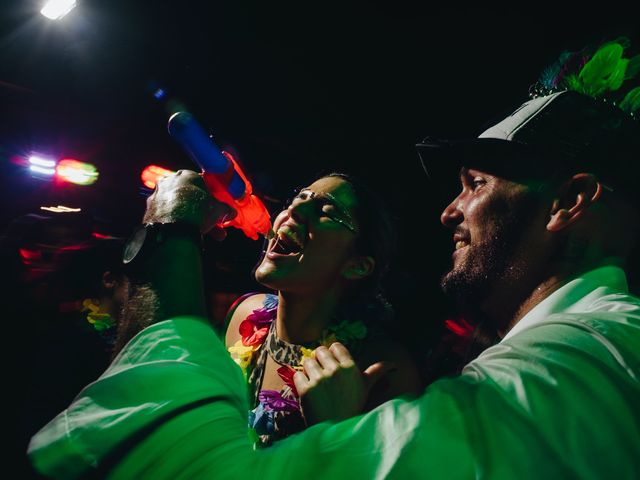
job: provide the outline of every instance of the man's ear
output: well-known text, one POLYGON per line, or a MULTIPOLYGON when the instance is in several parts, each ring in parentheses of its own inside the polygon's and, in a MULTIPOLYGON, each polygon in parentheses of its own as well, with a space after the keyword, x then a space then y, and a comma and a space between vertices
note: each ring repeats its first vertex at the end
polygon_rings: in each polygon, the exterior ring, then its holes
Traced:
POLYGON ((347 267, 343 270, 342 275, 346 278, 352 280, 358 280, 366 277, 372 273, 375 267, 375 260, 369 256, 355 256, 348 262, 347 267))
POLYGON ((546 227, 548 231, 554 232, 559 231, 572 224, 580 218, 591 205, 598 201, 602 192, 602 186, 595 176, 589 173, 580 173, 573 176, 563 187, 560 192, 558 197, 554 201, 551 210, 551 217, 546 227))
POLYGON ((108 290, 112 290, 113 289, 118 285, 118 281, 116 277, 112 272, 107 270, 103 273, 102 278, 102 286, 108 290))

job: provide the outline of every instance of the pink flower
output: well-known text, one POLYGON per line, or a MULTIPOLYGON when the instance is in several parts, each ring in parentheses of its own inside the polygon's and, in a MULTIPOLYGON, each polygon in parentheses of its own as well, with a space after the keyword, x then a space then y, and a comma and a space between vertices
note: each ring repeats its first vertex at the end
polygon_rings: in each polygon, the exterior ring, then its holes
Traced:
POLYGON ((273 390, 262 390, 259 394, 259 401, 265 405, 265 407, 274 411, 284 411, 291 412, 299 410, 299 405, 296 400, 284 398, 280 392, 273 390))
POLYGON ((255 309, 251 314, 247 316, 246 320, 250 321, 255 324, 259 328, 269 326, 275 318, 276 314, 276 309, 274 308, 269 309, 265 308, 255 309))

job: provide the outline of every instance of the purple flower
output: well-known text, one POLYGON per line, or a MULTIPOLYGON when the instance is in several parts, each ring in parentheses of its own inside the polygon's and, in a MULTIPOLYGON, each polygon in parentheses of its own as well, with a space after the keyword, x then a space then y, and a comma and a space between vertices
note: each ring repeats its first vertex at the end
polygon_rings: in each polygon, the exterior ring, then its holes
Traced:
POLYGON ((284 398, 280 392, 273 390, 262 390, 259 394, 259 401, 268 409, 275 411, 284 411, 291 412, 299 410, 299 405, 297 401, 293 399, 284 398))
POLYGON ((269 310, 264 308, 254 310, 251 314, 247 316, 245 320, 255 325, 257 329, 269 326, 275 318, 277 312, 273 309, 269 310))

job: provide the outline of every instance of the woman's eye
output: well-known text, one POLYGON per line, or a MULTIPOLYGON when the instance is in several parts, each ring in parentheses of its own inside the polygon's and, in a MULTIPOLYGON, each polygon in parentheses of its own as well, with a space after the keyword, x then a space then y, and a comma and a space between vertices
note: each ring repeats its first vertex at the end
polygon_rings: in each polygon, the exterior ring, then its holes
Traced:
POLYGON ((303 201, 313 197, 313 195, 311 192, 307 191, 302 191, 297 194, 295 198, 302 200, 304 200, 303 201))
POLYGON ((323 214, 330 216, 333 214, 333 210, 334 210, 332 205, 328 203, 324 203, 319 206, 319 211, 323 214))

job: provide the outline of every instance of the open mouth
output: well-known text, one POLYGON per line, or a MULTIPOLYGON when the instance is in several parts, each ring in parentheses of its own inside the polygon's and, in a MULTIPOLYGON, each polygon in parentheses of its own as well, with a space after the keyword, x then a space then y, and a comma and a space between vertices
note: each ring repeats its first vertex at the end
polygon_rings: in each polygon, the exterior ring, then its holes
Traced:
POLYGON ((292 256, 301 253, 304 247, 304 244, 299 233, 287 227, 282 227, 276 234, 276 238, 270 252, 278 255, 287 256, 292 256))
POLYGON ((455 249, 456 251, 461 249, 469 245, 469 243, 465 240, 459 240, 455 242, 455 249))

